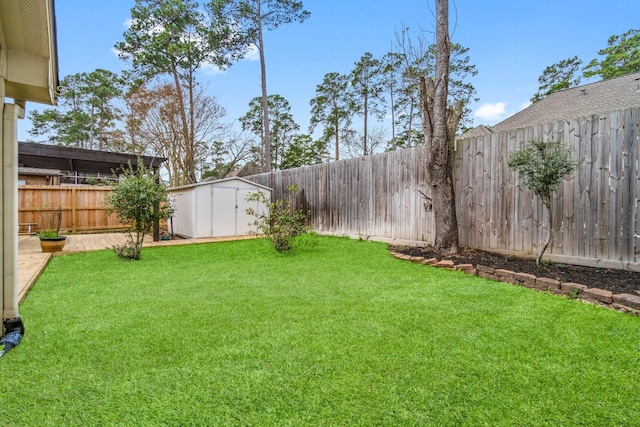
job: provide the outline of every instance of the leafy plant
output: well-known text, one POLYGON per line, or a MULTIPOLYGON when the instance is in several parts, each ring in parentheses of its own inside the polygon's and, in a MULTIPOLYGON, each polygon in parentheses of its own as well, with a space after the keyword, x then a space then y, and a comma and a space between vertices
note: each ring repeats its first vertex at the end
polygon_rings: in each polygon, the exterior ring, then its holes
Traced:
POLYGON ((294 184, 287 187, 291 197, 285 200, 278 200, 271 202, 264 193, 260 191, 248 194, 247 201, 254 201, 262 204, 267 208, 265 212, 259 212, 251 208, 246 209, 247 214, 255 216, 256 220, 253 223, 265 236, 271 240, 277 252, 285 252, 290 250, 292 246, 292 241, 294 237, 307 233, 309 231, 308 220, 311 216, 311 212, 304 212, 301 208, 294 210, 292 205, 291 200, 297 191, 297 185, 294 184))
POLYGON ((170 216, 172 209, 168 194, 165 188, 157 182, 157 174, 145 166, 140 158, 135 169, 130 164, 117 184, 113 186, 107 202, 107 213, 110 215, 115 212, 120 223, 130 225, 129 236, 129 241, 124 245, 114 247, 114 251, 121 257, 131 259, 140 259, 140 253, 145 236, 151 233, 155 223, 161 220, 165 220, 170 216))
POLYGON ((552 141, 532 140, 525 144, 518 150, 508 157, 507 165, 519 173, 525 187, 531 190, 540 198, 548 213, 547 236, 536 259, 536 264, 540 265, 541 259, 551 240, 552 220, 552 213, 551 206, 552 194, 564 177, 574 172, 579 164, 573 160, 573 154, 570 148, 560 141, 552 141))

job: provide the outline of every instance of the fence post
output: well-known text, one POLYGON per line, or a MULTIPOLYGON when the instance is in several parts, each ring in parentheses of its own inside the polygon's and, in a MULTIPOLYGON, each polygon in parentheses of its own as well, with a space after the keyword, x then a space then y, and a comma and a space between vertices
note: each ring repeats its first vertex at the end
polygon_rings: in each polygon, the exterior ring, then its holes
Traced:
POLYGON ((76 233, 77 229, 77 221, 76 214, 77 216, 77 211, 76 206, 77 208, 77 202, 76 200, 77 194, 75 186, 72 190, 72 233, 76 233))

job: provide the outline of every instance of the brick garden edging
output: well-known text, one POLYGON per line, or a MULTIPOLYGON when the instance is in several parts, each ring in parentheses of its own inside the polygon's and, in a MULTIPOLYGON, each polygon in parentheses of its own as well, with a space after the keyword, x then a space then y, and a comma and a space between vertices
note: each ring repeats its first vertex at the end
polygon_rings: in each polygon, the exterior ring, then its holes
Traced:
POLYGON ((438 260, 434 258, 427 259, 420 257, 403 254, 395 251, 390 252, 396 258, 438 268, 461 271, 467 274, 492 280, 552 293, 552 294, 579 299, 640 317, 640 296, 629 294, 614 294, 610 291, 597 288, 589 288, 585 285, 569 282, 562 283, 554 279, 536 276, 526 273, 522 273, 480 265, 464 264, 455 265, 452 260, 438 260))

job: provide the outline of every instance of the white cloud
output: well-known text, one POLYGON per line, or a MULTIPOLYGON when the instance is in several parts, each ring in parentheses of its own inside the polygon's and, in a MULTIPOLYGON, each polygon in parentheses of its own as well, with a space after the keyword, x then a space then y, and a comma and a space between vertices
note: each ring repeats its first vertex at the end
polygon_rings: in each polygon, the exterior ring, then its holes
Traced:
POLYGON ((206 63, 202 65, 200 69, 206 74, 209 75, 215 75, 224 74, 225 70, 220 69, 219 67, 210 63, 206 63))
POLYGON ((244 60, 253 61, 259 61, 259 51, 257 46, 256 45, 252 45, 244 56, 243 58, 244 60))
POLYGON ((504 102, 499 102, 494 104, 489 103, 485 103, 475 111, 474 116, 483 120, 488 121, 497 120, 505 116, 507 113, 505 109, 506 105, 504 102))
POLYGON ((134 21, 130 18, 126 19, 122 24, 124 28, 128 29, 132 26, 133 22, 134 21))
POLYGON ((112 53, 116 58, 120 58, 120 53, 122 52, 114 47, 113 46, 110 50, 112 53))

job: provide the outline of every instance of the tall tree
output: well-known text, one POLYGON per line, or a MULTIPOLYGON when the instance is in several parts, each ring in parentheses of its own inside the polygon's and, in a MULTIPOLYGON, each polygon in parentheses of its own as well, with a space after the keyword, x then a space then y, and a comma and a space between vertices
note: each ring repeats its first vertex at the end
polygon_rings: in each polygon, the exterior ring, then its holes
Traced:
POLYGON ((448 0, 435 0, 436 10, 436 49, 435 74, 434 78, 420 76, 420 103, 426 148, 426 165, 428 182, 431 188, 432 203, 435 223, 435 232, 434 247, 454 253, 458 251, 458 234, 453 181, 453 153, 455 134, 463 109, 463 104, 460 100, 453 109, 448 107, 448 93, 451 44, 448 27, 448 0))
POLYGON ((124 85, 121 78, 115 73, 101 68, 89 73, 78 73, 67 76, 61 82, 60 106, 56 109, 47 109, 42 112, 32 111, 30 117, 33 126, 29 133, 33 136, 47 136, 50 142, 84 148, 102 150, 108 148, 113 149, 116 145, 116 140, 122 138, 116 127, 116 123, 120 116, 120 111, 114 102, 122 96, 124 85))
POLYGON ((323 134, 322 138, 327 145, 332 137, 335 143, 334 159, 337 161, 340 157, 340 139, 341 131, 348 128, 351 124, 351 112, 354 101, 350 89, 348 76, 333 72, 325 75, 322 83, 316 86, 316 96, 310 101, 311 111, 310 127, 309 132, 313 132, 318 125, 323 125, 323 134))
POLYGON ((605 56, 602 60, 593 59, 584 69, 584 77, 600 76, 603 80, 640 71, 640 30, 632 29, 621 35, 614 35, 609 38, 607 43, 607 47, 598 51, 598 55, 605 56))
POLYGON ((193 106, 195 94, 196 71, 205 64, 212 64, 220 68, 225 68, 244 53, 245 47, 238 39, 227 23, 208 19, 198 7, 198 3, 191 0, 137 0, 131 11, 131 27, 123 34, 124 40, 115 44, 121 59, 131 61, 133 73, 140 83, 165 75, 172 79, 175 91, 179 118, 181 122, 181 142, 185 148, 185 173, 187 182, 196 182, 196 151, 195 110, 193 106))
MULTIPOLYGON (((269 128, 270 133, 269 138, 273 142, 270 145, 271 152, 270 156, 272 169, 280 169, 284 154, 287 150, 299 128, 291 113, 291 108, 287 100, 280 95, 276 94, 268 95, 268 107, 271 112, 271 121, 273 126, 269 128)), ((256 97, 249 102, 249 110, 244 116, 239 119, 243 129, 250 131, 262 139, 266 139, 264 133, 265 130, 262 97, 256 97)))
POLYGON ((391 117, 391 140, 389 144, 390 148, 394 149, 397 145, 396 136, 396 114, 398 98, 402 88, 402 55, 396 52, 388 52, 382 59, 381 63, 382 67, 381 83, 388 96, 388 106, 391 117))
MULTIPOLYGON (((426 43, 422 37, 417 37, 416 41, 411 39, 408 28, 404 28, 400 34, 396 34, 398 49, 403 59, 402 71, 403 81, 403 87, 400 92, 399 103, 403 114, 399 114, 400 124, 404 128, 402 142, 406 146, 418 145, 414 140, 419 141, 420 133, 417 129, 420 125, 422 113, 420 106, 420 81, 423 76, 435 76, 437 50, 435 45, 426 43), (419 118, 414 115, 415 109, 420 111, 419 118), (414 119, 417 123, 414 128, 414 119)), ((470 122, 470 110, 467 105, 472 101, 477 100, 475 88, 467 79, 477 74, 477 69, 471 62, 468 53, 469 49, 455 43, 450 43, 448 90, 448 105, 455 110, 457 105, 461 107, 460 114, 452 116, 456 118, 455 126, 451 132, 452 137, 470 122)))
POLYGON ((264 157, 263 163, 266 170, 270 170, 272 164, 271 157, 270 127, 265 58, 264 37, 264 32, 294 21, 302 22, 310 16, 309 12, 303 9, 302 1, 288 0, 212 0, 209 4, 214 16, 229 23, 240 35, 246 46, 256 46, 259 52, 261 69, 262 108, 263 115, 264 157))
POLYGON ((355 67, 350 76, 351 83, 355 100, 353 104, 353 112, 363 116, 363 151, 365 156, 369 154, 369 148, 367 144, 369 113, 373 113, 377 118, 381 119, 384 115, 384 103, 382 78, 382 64, 379 59, 375 59, 370 52, 366 52, 355 65, 355 67))
POLYGON ((575 75, 579 70, 582 62, 577 56, 562 60, 545 68, 542 75, 538 79, 540 86, 538 90, 531 99, 531 102, 536 102, 559 90, 570 88, 579 85, 581 79, 580 75, 575 75))
MULTIPOLYGON (((186 156, 187 147, 185 143, 182 116, 178 92, 172 84, 160 83, 148 88, 143 86, 127 96, 128 115, 126 125, 128 136, 139 152, 157 155, 169 159, 162 165, 166 170, 170 186, 179 186, 193 182, 190 178, 190 174, 199 172, 203 169, 211 155, 215 142, 227 133, 227 125, 222 122, 225 112, 214 97, 206 95, 200 86, 196 86, 191 100, 183 100, 183 104, 191 106, 186 115, 193 119, 190 123, 195 143, 190 145, 191 157, 186 156)), ((188 96, 183 91, 182 96, 188 96)))

